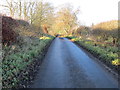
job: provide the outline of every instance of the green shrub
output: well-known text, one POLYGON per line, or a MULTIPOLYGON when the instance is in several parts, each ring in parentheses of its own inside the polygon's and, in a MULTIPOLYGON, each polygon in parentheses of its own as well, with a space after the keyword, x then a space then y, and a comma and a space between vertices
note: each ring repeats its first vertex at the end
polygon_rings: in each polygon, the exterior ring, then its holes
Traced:
POLYGON ((28 42, 24 42, 24 45, 23 43, 22 48, 20 47, 16 48, 19 49, 17 52, 13 52, 16 50, 13 50, 10 46, 8 49, 7 45, 5 48, 4 46, 4 50, 11 51, 11 54, 6 54, 6 56, 4 56, 2 64, 2 73, 3 71, 2 75, 3 79, 2 77, 3 87, 9 88, 7 87, 15 87, 19 82, 18 78, 17 77, 18 74, 21 73, 20 71, 25 69, 29 65, 33 62, 34 58, 43 52, 43 50, 46 46, 53 38, 45 39, 41 40, 37 38, 33 40, 31 38, 29 43, 29 40, 28 42))
MULTIPOLYGON (((76 42, 86 49, 98 58, 104 62, 106 62, 112 64, 114 63, 112 63, 113 61, 116 62, 113 60, 117 60, 118 56, 118 51, 117 47, 111 47, 103 48, 103 47, 96 44, 96 45, 95 47, 94 42, 90 41, 86 41, 86 40, 81 39, 77 41, 74 42, 76 42)), ((116 65, 118 65, 117 63, 116 65)))

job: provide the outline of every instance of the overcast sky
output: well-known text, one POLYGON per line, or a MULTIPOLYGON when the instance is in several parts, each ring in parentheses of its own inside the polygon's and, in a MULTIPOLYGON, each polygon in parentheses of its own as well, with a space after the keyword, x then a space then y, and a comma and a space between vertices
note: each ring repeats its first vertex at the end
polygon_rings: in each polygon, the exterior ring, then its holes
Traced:
MULTIPOLYGON (((75 8, 79 8, 78 7, 80 8, 80 12, 78 16, 78 18, 81 23, 81 24, 89 26, 93 23, 95 24, 98 23, 105 21, 113 20, 117 20, 118 18, 118 3, 120 0, 42 0, 45 1, 52 3, 55 7, 61 6, 59 5, 69 3, 75 8)), ((2 3, 6 0, 0 0, 0 3, 2 3)), ((25 0, 28 1, 36 1, 34 0, 25 0)), ((16 1, 18 0, 14 0, 16 1)))
POLYGON ((118 3, 120 0, 45 0, 43 1, 48 1, 53 3, 55 5, 53 6, 58 6, 62 4, 69 3, 71 3, 74 7, 75 8, 80 7, 80 14, 78 16, 79 19, 82 24, 90 26, 93 22, 94 24, 98 23, 103 22, 103 21, 116 20, 118 19, 118 3))

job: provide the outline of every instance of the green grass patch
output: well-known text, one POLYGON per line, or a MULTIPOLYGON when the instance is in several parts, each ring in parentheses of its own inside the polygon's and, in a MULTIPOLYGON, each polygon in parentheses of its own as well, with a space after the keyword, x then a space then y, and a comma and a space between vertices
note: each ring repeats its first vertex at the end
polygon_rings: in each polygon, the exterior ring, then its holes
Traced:
MULTIPOLYGON (((28 37, 25 39, 28 39, 27 42, 23 42, 25 43, 20 46, 16 45, 17 44, 7 47, 9 46, 4 46, 3 49, 4 54, 3 52, 2 68, 2 83, 3 87, 8 88, 17 87, 15 86, 19 83, 19 79, 17 77, 19 73, 21 73, 22 70, 26 70, 24 69, 28 67, 27 66, 32 64, 35 57, 36 58, 40 53, 41 55, 44 51, 44 49, 46 46, 47 45, 53 40, 53 37, 49 37, 45 36, 47 37, 43 39, 36 38, 32 39, 28 37)), ((26 78, 27 80, 27 75, 26 78)))
POLYGON ((110 63, 112 64, 112 61, 118 59, 118 52, 117 54, 118 50, 117 48, 112 49, 114 48, 110 47, 105 48, 95 45, 91 42, 90 41, 86 41, 78 40, 80 41, 76 41, 76 42, 85 48, 90 52, 95 55, 100 59, 110 63))
POLYGON ((116 69, 119 64, 120 66, 120 59, 118 59, 118 54, 120 50, 119 51, 118 47, 114 46, 110 46, 105 44, 104 45, 101 43, 97 43, 93 41, 84 39, 85 38, 77 38, 79 37, 75 38, 70 37, 68 38, 72 40, 70 41, 74 41, 74 42, 82 47, 91 53, 96 57, 109 66, 113 68, 115 67, 116 69))

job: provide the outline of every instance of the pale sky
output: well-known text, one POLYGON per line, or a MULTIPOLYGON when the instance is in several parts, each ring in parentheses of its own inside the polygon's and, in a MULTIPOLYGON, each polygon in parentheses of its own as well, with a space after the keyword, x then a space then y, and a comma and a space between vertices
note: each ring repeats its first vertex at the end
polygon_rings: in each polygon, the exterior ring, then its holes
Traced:
POLYGON ((98 23, 105 21, 114 20, 118 20, 118 3, 120 0, 45 0, 43 1, 48 1, 53 3, 55 5, 53 6, 58 6, 62 4, 69 3, 74 6, 74 8, 80 7, 80 12, 78 16, 78 18, 81 23, 81 24, 89 26, 93 23, 95 24, 98 23))
MULTIPOLYGON (((93 23, 95 24, 105 21, 113 20, 117 20, 118 18, 118 3, 120 0, 44 0, 42 1, 46 1, 51 3, 56 7, 60 6, 61 4, 70 3, 74 8, 78 8, 78 7, 80 8, 80 12, 78 16, 78 18, 81 24, 89 26, 93 23)), ((0 3, 4 2, 6 0, 0 0, 0 3)), ((34 0, 25 0, 28 1, 36 1, 34 0)), ((14 0, 16 1, 18 0, 14 0)))

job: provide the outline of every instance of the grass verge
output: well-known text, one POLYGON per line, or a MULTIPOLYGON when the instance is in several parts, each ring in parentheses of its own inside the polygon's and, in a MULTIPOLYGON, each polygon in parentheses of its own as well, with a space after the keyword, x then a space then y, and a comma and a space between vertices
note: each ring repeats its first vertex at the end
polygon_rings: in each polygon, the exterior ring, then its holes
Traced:
POLYGON ((119 67, 120 65, 120 59, 118 59, 118 55, 119 51, 117 47, 108 46, 104 45, 98 44, 92 41, 83 39, 82 38, 68 37, 70 38, 66 37, 69 39, 71 39, 71 41, 75 42, 75 43, 89 52, 95 57, 97 58, 106 65, 114 71, 120 75, 120 71, 119 73, 120 69, 119 67))
POLYGON ((43 36, 45 37, 41 39, 37 38, 32 38, 26 37, 27 41, 26 39, 27 42, 23 42, 25 43, 21 45, 23 46, 15 45, 17 44, 13 45, 12 45, 8 47, 7 46, 3 47, 3 52, 2 69, 2 84, 3 88, 17 88, 15 87, 20 88, 18 87, 22 88, 27 87, 27 86, 34 77, 36 71, 35 71, 37 67, 35 66, 39 66, 42 61, 42 60, 45 55, 46 50, 47 48, 50 44, 50 43, 53 39, 53 37, 47 37, 43 36))

